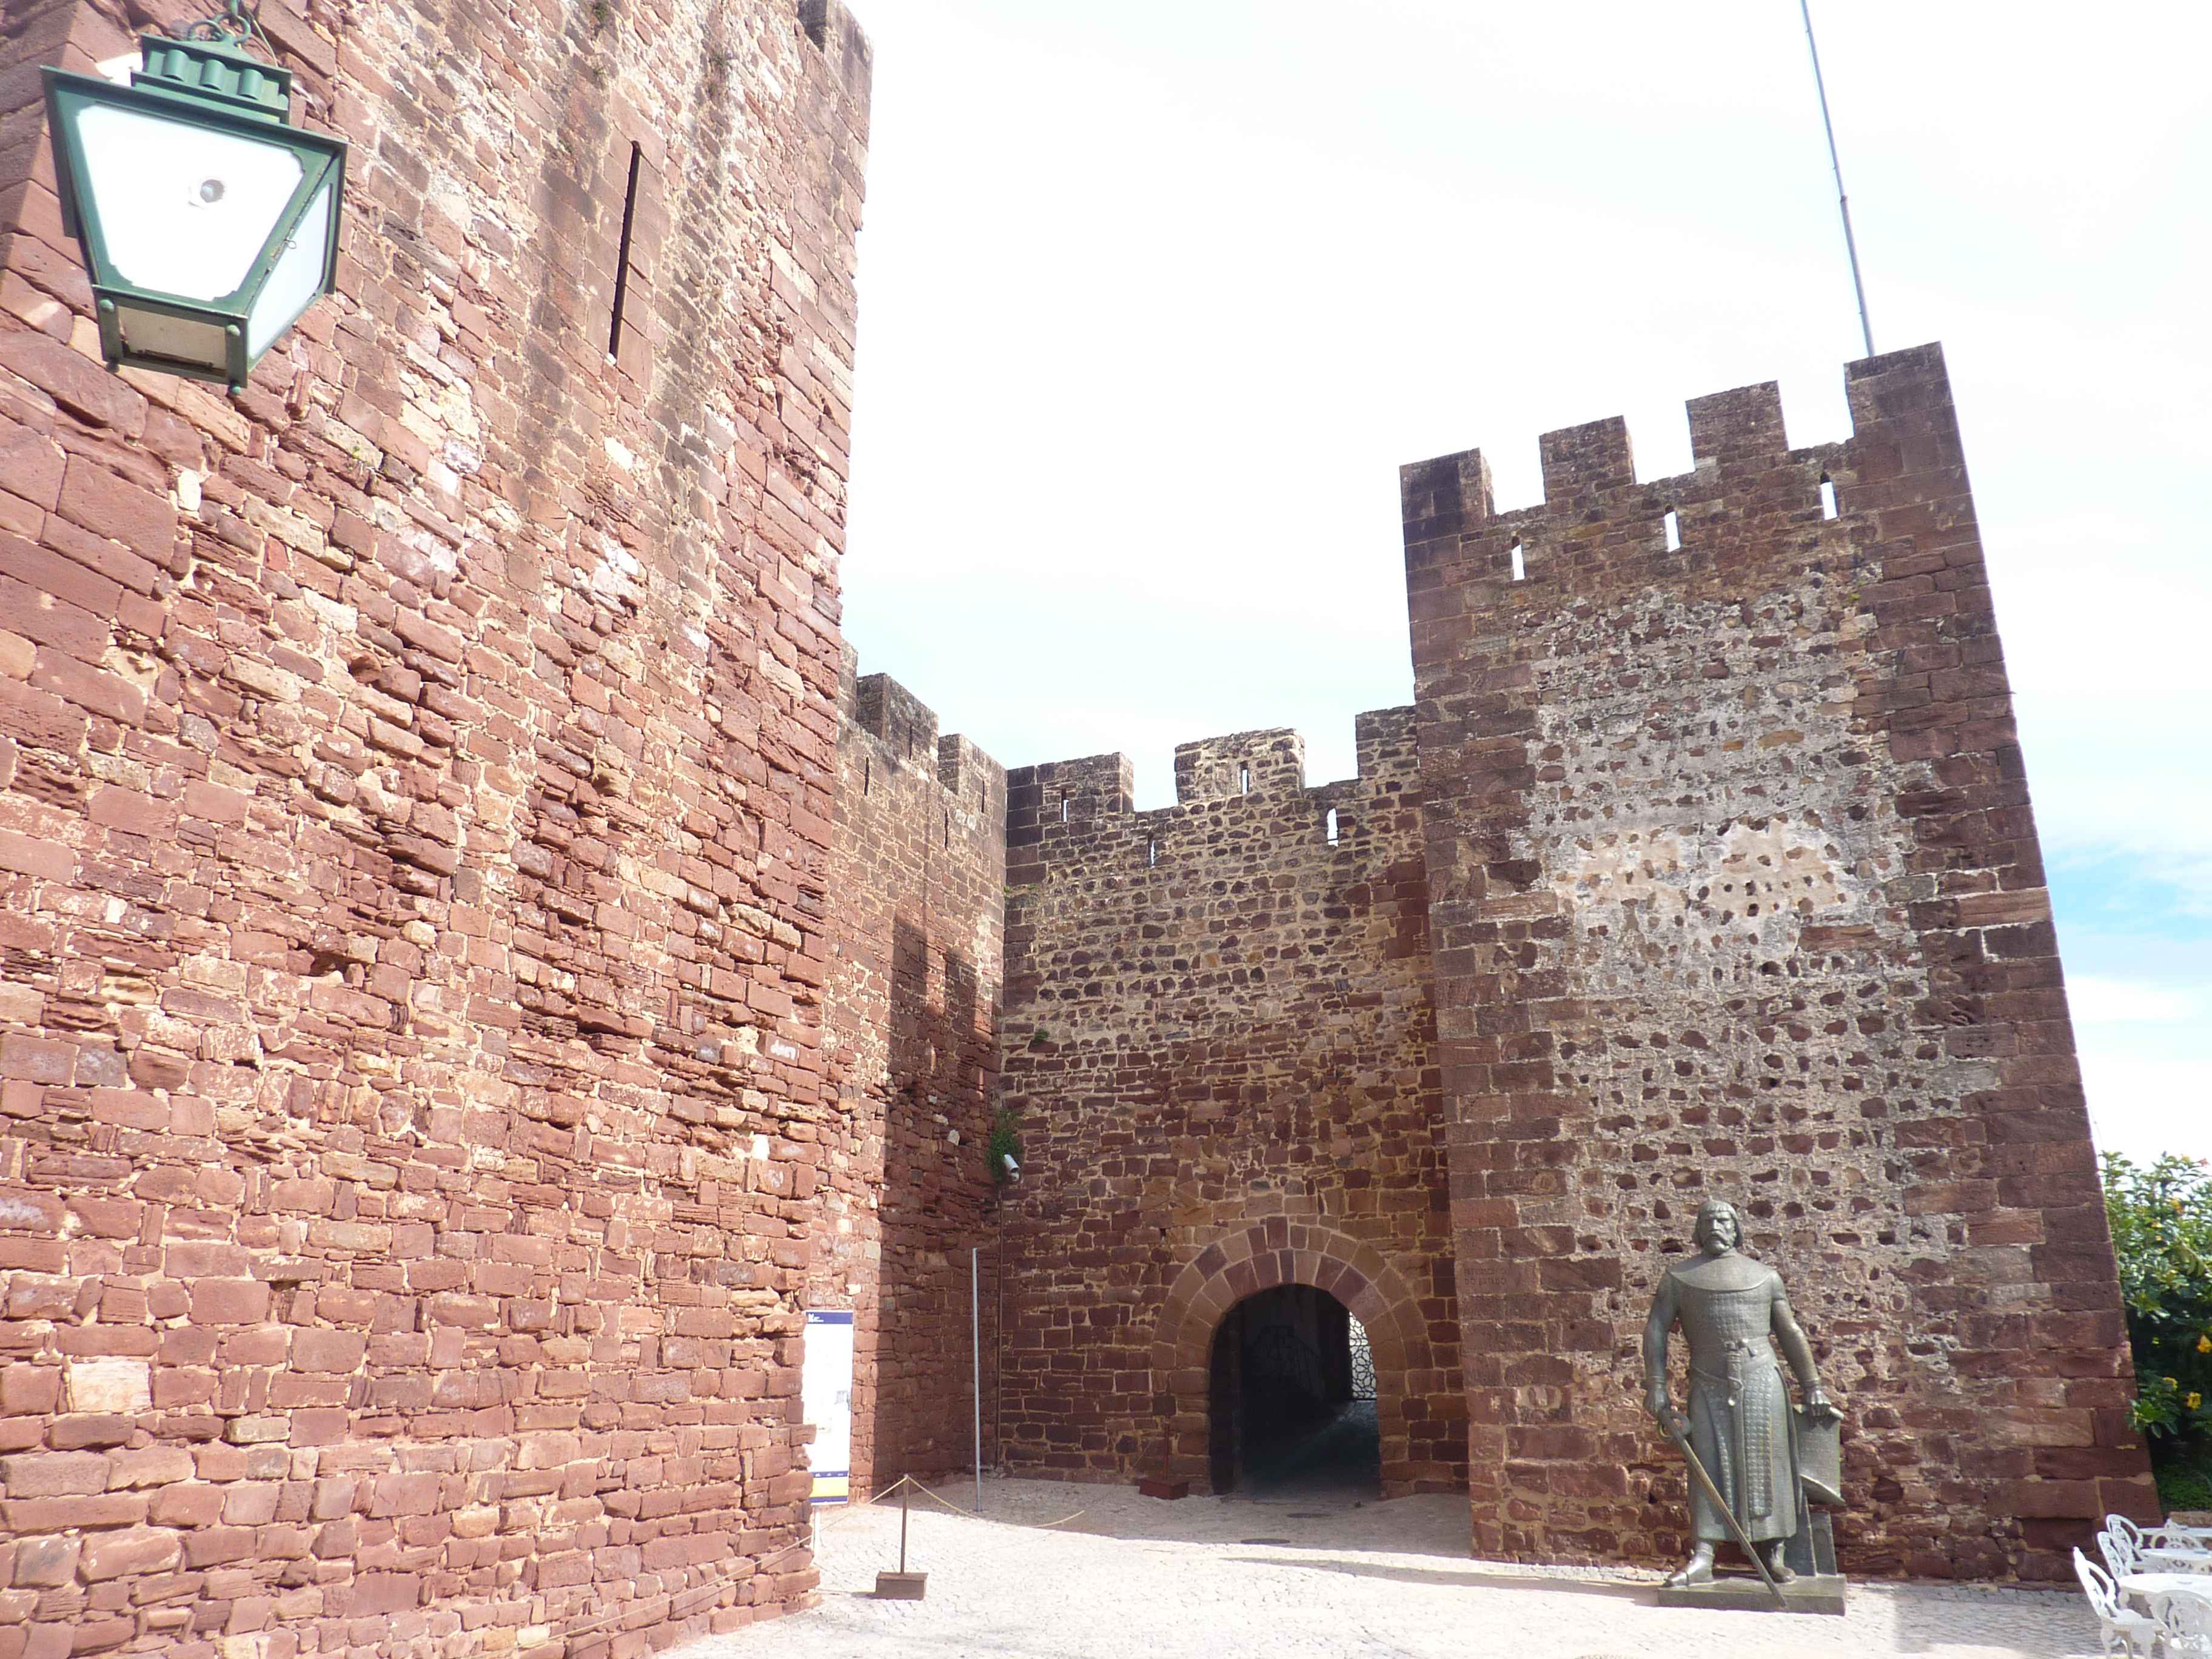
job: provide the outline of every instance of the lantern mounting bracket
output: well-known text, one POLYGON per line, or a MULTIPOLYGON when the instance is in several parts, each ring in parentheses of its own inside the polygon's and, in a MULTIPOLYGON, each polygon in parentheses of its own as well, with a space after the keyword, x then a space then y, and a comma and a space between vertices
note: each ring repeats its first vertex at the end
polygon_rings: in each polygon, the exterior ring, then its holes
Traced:
POLYGON ((198 19, 185 26, 174 38, 224 45, 235 48, 256 43, 274 60, 276 54, 258 22, 262 0, 226 0, 222 15, 198 19))

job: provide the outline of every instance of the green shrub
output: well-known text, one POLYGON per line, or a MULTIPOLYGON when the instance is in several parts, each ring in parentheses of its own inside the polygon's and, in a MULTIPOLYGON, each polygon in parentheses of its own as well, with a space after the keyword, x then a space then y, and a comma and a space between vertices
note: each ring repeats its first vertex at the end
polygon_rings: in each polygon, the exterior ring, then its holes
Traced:
POLYGON ((2163 1508, 2166 1513, 2212 1510, 2212 1450, 2199 1449, 2197 1456, 2154 1462, 2154 1471, 2163 1508))
POLYGON ((2106 1155, 2102 1176, 2138 1388, 2134 1423, 2149 1437, 2160 1463, 2194 1462, 2181 1455, 2186 1444, 2212 1436, 2212 1170, 2202 1163, 2168 1154, 2145 1170, 2117 1153, 2106 1155))

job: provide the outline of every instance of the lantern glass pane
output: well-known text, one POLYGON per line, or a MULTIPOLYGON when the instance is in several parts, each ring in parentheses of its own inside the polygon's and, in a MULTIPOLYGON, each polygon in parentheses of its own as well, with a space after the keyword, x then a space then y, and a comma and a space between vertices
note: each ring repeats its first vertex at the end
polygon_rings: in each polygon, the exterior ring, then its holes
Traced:
POLYGON ((331 185, 326 181, 317 192, 283 250, 260 295, 254 301, 248 316, 246 348, 249 359, 256 358, 303 313, 319 294, 328 262, 331 185))
POLYGON ((84 107, 76 120, 86 176, 78 183, 97 216, 110 263, 118 276, 141 289, 199 301, 216 301, 234 293, 246 280, 304 175, 299 155, 285 145, 187 124, 172 117, 99 102, 84 107))
POLYGON ((147 356, 179 363, 187 363, 219 374, 228 371, 228 345, 222 324, 135 307, 125 301, 118 304, 117 319, 126 351, 135 356, 147 356))

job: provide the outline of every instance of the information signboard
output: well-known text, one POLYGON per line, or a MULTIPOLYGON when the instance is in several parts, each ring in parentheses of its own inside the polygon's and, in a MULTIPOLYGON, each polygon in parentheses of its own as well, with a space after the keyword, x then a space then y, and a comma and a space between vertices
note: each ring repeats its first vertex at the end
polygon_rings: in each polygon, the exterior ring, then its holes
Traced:
POLYGON ((814 1504, 844 1504, 850 1498, 851 1423, 854 1356, 854 1314, 849 1310, 808 1310, 801 1389, 804 1420, 816 1428, 809 1453, 812 1478, 811 1501, 814 1504))

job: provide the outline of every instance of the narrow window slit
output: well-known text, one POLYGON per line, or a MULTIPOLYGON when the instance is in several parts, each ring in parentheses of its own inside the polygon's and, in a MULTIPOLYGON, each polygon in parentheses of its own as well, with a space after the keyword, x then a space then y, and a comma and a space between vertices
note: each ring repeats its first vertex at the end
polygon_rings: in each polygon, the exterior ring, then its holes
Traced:
POLYGON ((631 149, 617 264, 615 289, 607 350, 609 360, 617 359, 622 338, 635 217, 641 161, 641 146, 634 141, 631 149))
POLYGON ((1835 488, 1832 480, 1825 473, 1819 483, 1823 520, 1833 520, 1839 516, 1835 488))
POLYGON ((1061 822, 1066 823, 1069 821, 1070 816, 1070 802, 1068 797, 1063 796, 1060 803, 1060 815, 1061 822))
POLYGON ((1513 581, 1521 581, 1526 579, 1526 570, 1523 543, 1516 540, 1511 546, 1510 556, 1510 576, 1513 581))
POLYGON ((1681 545, 1681 540, 1678 512, 1673 508, 1668 508, 1665 514, 1663 521, 1666 550, 1679 550, 1681 545))
POLYGON ((1328 844, 1334 846, 1338 844, 1340 840, 1340 830, 1338 809, 1332 807, 1327 811, 1325 820, 1325 835, 1328 844))
POLYGON ((1157 837, 1147 837, 1147 867, 1156 866, 1158 861, 1158 851, 1157 837))
POLYGON ((864 760, 863 791, 864 796, 872 792, 872 760, 864 760))
POLYGON ((1251 789, 1251 773, 1249 766, 1239 766, 1240 793, 1249 793, 1251 789))

